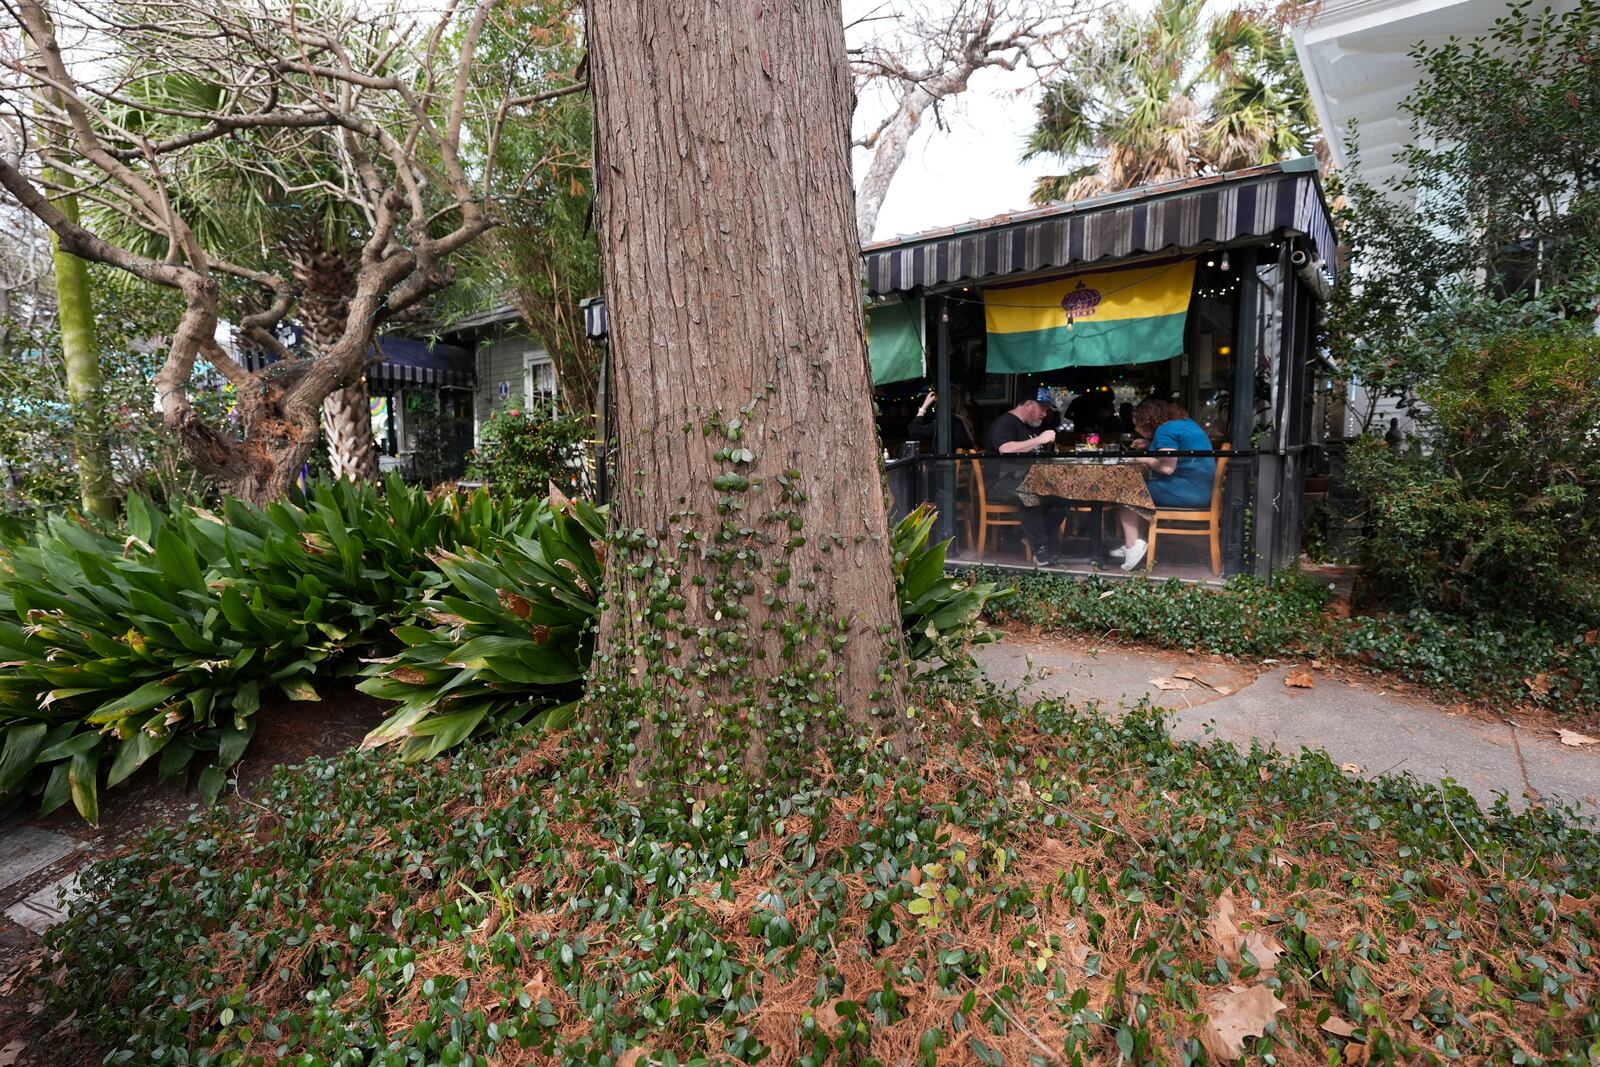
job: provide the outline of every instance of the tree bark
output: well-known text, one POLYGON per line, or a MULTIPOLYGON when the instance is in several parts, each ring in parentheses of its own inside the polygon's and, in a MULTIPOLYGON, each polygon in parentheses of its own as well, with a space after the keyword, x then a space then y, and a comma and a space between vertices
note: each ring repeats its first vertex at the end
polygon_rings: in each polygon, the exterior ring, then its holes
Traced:
MULTIPOLYGON (((317 355, 329 352, 345 334, 351 297, 356 287, 356 274, 349 255, 328 247, 320 233, 311 233, 291 249, 293 279, 301 291, 300 304, 307 342, 317 355)), ((372 431, 369 396, 363 370, 353 383, 330 393, 322 403, 322 423, 332 474, 356 482, 376 480, 379 472, 377 445, 372 431)))
POLYGON ((345 478, 353 482, 373 481, 378 477, 379 469, 377 446, 371 423, 371 408, 365 375, 353 384, 330 394, 323 404, 323 429, 327 444, 331 469, 335 478, 345 478))
POLYGON ((903 658, 864 339, 848 142, 852 94, 838 3, 825 0, 713 0, 672 10, 644 0, 589 0, 590 74, 595 103, 597 199, 620 445, 611 515, 612 543, 597 657, 588 682, 593 723, 609 719, 625 786, 636 794, 678 799, 720 792, 740 781, 771 788, 816 766, 816 750, 887 743, 902 752, 915 738, 905 723, 903 658))

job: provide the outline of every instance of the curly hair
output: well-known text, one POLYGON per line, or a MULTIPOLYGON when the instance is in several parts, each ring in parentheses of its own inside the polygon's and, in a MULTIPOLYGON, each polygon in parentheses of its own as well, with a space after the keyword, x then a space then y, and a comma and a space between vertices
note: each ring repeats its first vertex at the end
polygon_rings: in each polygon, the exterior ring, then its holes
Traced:
POLYGON ((1170 421, 1190 418, 1189 413, 1181 405, 1166 400, 1150 397, 1139 403, 1133 411, 1132 418, 1136 432, 1146 440, 1150 439, 1161 425, 1170 421))

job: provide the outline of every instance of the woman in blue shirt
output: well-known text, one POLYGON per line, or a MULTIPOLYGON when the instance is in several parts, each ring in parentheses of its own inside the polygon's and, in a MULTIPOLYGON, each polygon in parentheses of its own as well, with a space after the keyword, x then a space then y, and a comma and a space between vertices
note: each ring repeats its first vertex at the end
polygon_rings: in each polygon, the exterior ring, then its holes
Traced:
MULTIPOLYGON (((1164 452, 1210 452, 1213 446, 1204 431, 1180 405, 1150 397, 1139 404, 1132 414, 1137 437, 1147 441, 1146 448, 1152 454, 1137 460, 1148 468, 1147 487, 1158 508, 1201 510, 1210 507, 1216 460, 1209 456, 1160 456, 1164 452)), ((1136 510, 1124 507, 1119 510, 1125 546, 1112 552, 1113 557, 1122 559, 1122 569, 1129 572, 1141 564, 1149 548, 1144 537, 1146 521, 1136 510)))

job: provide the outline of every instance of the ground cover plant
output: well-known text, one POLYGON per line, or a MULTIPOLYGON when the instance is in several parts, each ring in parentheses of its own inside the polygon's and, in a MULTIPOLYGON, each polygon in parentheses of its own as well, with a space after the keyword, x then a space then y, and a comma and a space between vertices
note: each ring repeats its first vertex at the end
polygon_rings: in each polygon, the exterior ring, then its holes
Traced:
POLYGON ((1535 617, 1511 613, 1452 613, 1420 607, 1405 611, 1347 615, 1328 610, 1327 590, 1290 573, 1266 582, 1247 577, 1231 578, 1221 590, 1179 582, 1082 580, 1071 576, 1030 574, 1004 580, 1016 595, 995 603, 989 616, 997 622, 1015 621, 1045 630, 1259 659, 1301 656, 1388 672, 1443 693, 1481 699, 1524 701, 1591 721, 1600 713, 1600 619, 1564 618, 1555 611, 1535 617))
POLYGON ((1600 840, 1559 811, 1480 810, 1462 789, 1399 778, 1351 780, 1323 757, 1174 743, 1149 707, 1112 721, 1049 701, 1028 709, 1007 698, 951 688, 917 693, 928 744, 916 764, 895 766, 876 754, 824 768, 761 829, 707 820, 667 826, 597 780, 569 735, 521 735, 414 764, 368 751, 280 773, 249 807, 202 814, 88 873, 72 919, 49 935, 48 1004, 107 1043, 110 1061, 147 1064, 962 1063, 1260 1062, 1290 1064, 1480 1061, 1585 1064, 1600 1053, 1594 889, 1600 882, 1600 840))

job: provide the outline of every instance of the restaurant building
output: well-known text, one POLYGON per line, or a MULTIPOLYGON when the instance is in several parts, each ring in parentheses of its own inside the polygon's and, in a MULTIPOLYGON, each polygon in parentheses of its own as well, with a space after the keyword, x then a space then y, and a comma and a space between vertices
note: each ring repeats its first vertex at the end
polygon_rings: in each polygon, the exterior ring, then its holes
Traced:
MULTIPOLYGON (((863 249, 868 344, 893 520, 925 502, 938 508, 941 536, 953 538, 951 562, 1032 568, 1037 560, 1022 537, 1022 507, 1037 506, 1049 520, 1051 568, 1084 573, 1122 573, 1108 552, 1119 543, 1119 504, 1151 520, 1153 558, 1142 573, 1214 582, 1235 574, 1267 575, 1298 560, 1305 515, 1304 489, 1321 441, 1319 316, 1339 264, 1335 233, 1314 160, 1306 158, 1210 177, 1175 181, 877 242, 863 249), (1183 457, 1216 461, 1210 506, 1181 513, 1155 508, 1134 453, 1126 411, 1149 396, 1179 403, 1202 428, 1212 447, 1183 457), (1063 414, 1055 449, 1003 457, 981 449, 993 421, 1042 390, 1063 414), (930 389, 940 398, 925 418, 916 418, 930 389)), ((591 338, 606 336, 605 306, 592 300, 584 308, 591 338)))
POLYGON ((874 243, 863 249, 869 347, 896 517, 924 500, 938 505, 956 559, 1000 565, 1031 565, 1015 498, 996 500, 995 482, 1021 483, 1021 499, 1045 508, 1061 544, 1050 554, 1066 570, 1117 570, 1105 553, 1121 542, 1114 505, 1127 504, 1145 515, 1157 510, 1140 484, 1144 468, 1128 461, 1133 430, 1124 417, 1128 407, 1151 395, 1179 403, 1206 432, 1218 475, 1210 515, 1156 515, 1154 573, 1213 581, 1238 572, 1266 575, 1297 560, 1303 530, 1305 480, 1321 441, 1319 314, 1338 265, 1335 235, 1314 160, 1299 159, 1218 176, 1167 183, 874 243), (981 443, 994 419, 1044 389, 1065 415, 1055 451, 1018 458, 961 454, 959 445, 981 443), (928 419, 913 422, 930 387, 941 398, 928 419))

